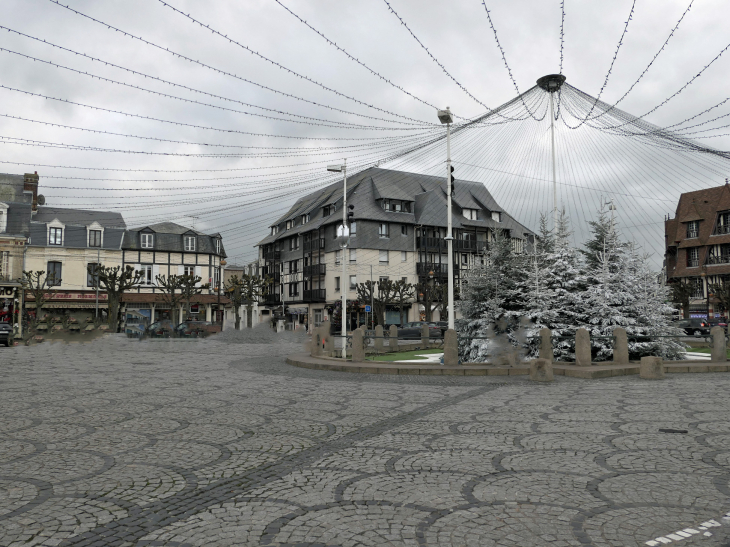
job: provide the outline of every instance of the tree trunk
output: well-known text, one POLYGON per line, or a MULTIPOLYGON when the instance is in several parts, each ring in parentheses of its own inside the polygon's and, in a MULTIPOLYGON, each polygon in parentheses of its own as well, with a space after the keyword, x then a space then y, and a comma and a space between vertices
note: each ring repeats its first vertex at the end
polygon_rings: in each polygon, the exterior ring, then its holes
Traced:
POLYGON ((248 305, 246 306, 247 316, 247 328, 252 328, 253 313, 253 307, 252 305, 248 305))
POLYGON ((119 307, 119 301, 117 296, 108 295, 109 322, 110 330, 116 334, 119 323, 118 319, 119 307))

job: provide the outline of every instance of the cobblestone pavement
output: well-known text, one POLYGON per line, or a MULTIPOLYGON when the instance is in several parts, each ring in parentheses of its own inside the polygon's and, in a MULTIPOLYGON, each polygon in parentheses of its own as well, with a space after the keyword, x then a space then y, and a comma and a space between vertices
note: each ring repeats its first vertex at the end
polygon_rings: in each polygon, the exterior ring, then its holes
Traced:
POLYGON ((656 383, 634 377, 589 381, 559 377, 553 385, 534 385, 520 377, 438 377, 359 375, 292 368, 283 363, 283 355, 302 351, 302 340, 257 330, 239 335, 226 333, 207 340, 155 340, 139 342, 113 337, 87 344, 44 344, 0 350, 0 546, 233 546, 256 545, 385 546, 556 546, 730 545, 730 374, 676 374, 656 383), (688 433, 665 433, 659 429, 684 430, 688 433))

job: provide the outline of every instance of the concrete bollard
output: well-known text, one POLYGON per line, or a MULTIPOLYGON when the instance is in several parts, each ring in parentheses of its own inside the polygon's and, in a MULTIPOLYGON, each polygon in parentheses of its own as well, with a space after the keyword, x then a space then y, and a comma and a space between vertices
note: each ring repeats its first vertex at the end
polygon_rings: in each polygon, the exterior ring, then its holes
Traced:
POLYGON ((644 379, 664 379, 665 373, 663 362, 660 357, 650 356, 642 357, 640 363, 640 377, 644 379))
POLYGON ((446 366, 456 366, 459 364, 458 347, 458 337, 456 331, 453 329, 447 329, 444 335, 444 359, 443 364, 446 366))
POLYGON ((320 333, 318 329, 314 329, 314 332, 312 336, 311 348, 310 355, 313 357, 317 357, 322 355, 322 342, 320 333))
POLYGON ((391 325, 389 328, 389 349, 393 351, 397 351, 398 347, 398 327, 395 325, 391 325))
POLYGON ((552 343, 552 339, 551 338, 552 334, 551 330, 547 328, 544 328, 539 331, 540 338, 539 359, 546 359, 552 362, 554 358, 552 343))
POLYGON ((364 332, 362 328, 358 328, 353 331, 352 336, 352 362, 363 362, 365 359, 364 332))
POLYGON ((591 350, 590 335, 587 329, 581 328, 576 331, 575 342, 576 366, 591 366, 591 350))
POLYGON ((424 324, 423 326, 422 324, 421 340, 421 344, 424 348, 428 348, 430 344, 430 332, 428 324, 424 324))
POLYGON ((382 353, 384 347, 383 332, 383 328, 380 324, 375 327, 375 335, 374 346, 376 353, 382 353))
POLYGON ((554 381, 552 362, 550 360, 541 358, 532 360, 530 364, 530 380, 538 382, 550 382, 554 381))
POLYGON ((613 363, 624 365, 629 363, 629 355, 627 335, 626 330, 620 327, 618 327, 613 330, 614 341, 613 354, 613 363))
POLYGON ((725 336, 725 331, 723 327, 716 326, 710 330, 713 341, 713 345, 711 355, 711 362, 726 362, 727 358, 725 336))

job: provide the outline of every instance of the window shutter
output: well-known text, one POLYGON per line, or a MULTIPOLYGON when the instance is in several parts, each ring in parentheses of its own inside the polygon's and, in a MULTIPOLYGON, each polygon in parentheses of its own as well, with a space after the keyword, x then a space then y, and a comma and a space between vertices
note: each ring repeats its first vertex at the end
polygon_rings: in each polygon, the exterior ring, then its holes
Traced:
MULTIPOLYGON (((202 278, 202 266, 195 266, 195 275, 202 278)), ((202 282, 202 279, 197 284, 196 282, 196 286, 200 286, 202 282)))
POLYGON ((184 275, 184 267, 183 265, 179 265, 178 268, 178 275, 184 275))
POLYGON ((159 265, 153 265, 152 280, 153 284, 156 284, 156 280, 158 275, 160 274, 159 269, 159 265))

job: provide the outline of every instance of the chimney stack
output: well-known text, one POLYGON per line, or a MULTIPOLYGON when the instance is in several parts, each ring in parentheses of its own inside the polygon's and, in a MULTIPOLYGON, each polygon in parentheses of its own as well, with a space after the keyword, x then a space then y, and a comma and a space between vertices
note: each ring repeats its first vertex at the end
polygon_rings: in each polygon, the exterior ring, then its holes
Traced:
POLYGON ((32 210, 33 212, 37 211, 38 199, 38 192, 39 176, 36 170, 33 174, 27 173, 24 174, 24 192, 32 192, 32 210))

